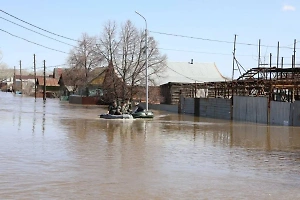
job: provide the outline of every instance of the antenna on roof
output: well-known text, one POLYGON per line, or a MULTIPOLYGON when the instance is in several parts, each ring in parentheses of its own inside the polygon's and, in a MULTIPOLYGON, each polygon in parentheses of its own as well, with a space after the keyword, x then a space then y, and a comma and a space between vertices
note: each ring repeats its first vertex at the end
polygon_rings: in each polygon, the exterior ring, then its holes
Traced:
POLYGON ((193 64, 193 60, 192 58, 190 63, 189 61, 189 64, 193 64))

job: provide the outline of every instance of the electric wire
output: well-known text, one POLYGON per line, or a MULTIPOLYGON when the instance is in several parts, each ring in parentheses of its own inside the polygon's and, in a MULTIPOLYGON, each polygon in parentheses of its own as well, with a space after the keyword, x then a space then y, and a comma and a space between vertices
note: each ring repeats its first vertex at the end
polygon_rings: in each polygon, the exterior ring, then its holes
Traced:
MULTIPOLYGON (((199 37, 189 36, 177 34, 169 33, 154 31, 149 31, 149 32, 162 35, 165 35, 177 37, 187 38, 200 40, 214 42, 225 43, 232 44, 235 42, 222 40, 213 39, 203 38, 199 37)), ((236 42, 236 44, 251 46, 256 46, 256 47, 260 46, 257 44, 247 43, 236 42)), ((260 45, 262 47, 270 47, 277 48, 277 46, 267 45, 260 45)), ((279 48, 293 49, 292 47, 283 46, 279 48)))
POLYGON ((77 46, 75 46, 70 44, 56 39, 43 34, 28 28, 16 23, 9 20, 0 16, 0 18, 13 24, 23 28, 30 31, 43 36, 56 41, 70 46, 75 47, 77 46))
MULTIPOLYGON (((59 65, 45 66, 46 70, 48 68, 55 68, 69 65, 67 64, 59 64, 59 65)), ((41 66, 43 67, 36 67, 36 69, 42 69, 45 67, 41 66)), ((34 69, 34 67, 31 68, 34 69)))
POLYGON ((23 40, 36 45, 39 46, 40 46, 47 49, 58 52, 66 54, 67 54, 69 53, 59 50, 55 49, 39 44, 35 42, 33 42, 24 38, 20 37, 9 32, 2 29, 0 29, 0 31, 4 32, 12 36, 23 40))
MULTIPOLYGON (((207 54, 217 55, 232 56, 232 54, 226 53, 222 53, 206 52, 195 51, 185 50, 176 49, 164 48, 157 48, 161 50, 174 51, 184 52, 191 53, 207 54)), ((253 55, 236 55, 238 56, 253 57, 253 55)))
POLYGON ((73 41, 79 42, 80 41, 64 36, 60 35, 44 29, 32 24, 21 19, 13 15, 6 12, 1 9, 0 8, 0 12, 1 12, 20 21, 36 28, 51 34, 59 37, 73 41))

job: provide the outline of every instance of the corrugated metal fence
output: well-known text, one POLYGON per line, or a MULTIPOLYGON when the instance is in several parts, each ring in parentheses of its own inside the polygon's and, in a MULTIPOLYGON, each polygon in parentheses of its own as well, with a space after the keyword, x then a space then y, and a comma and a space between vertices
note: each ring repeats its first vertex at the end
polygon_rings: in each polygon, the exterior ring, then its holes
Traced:
POLYGON ((237 120, 244 121, 259 123, 267 123, 268 121, 268 98, 264 97, 256 97, 238 96, 234 96, 233 99, 233 120, 237 120))
POLYGON ((187 114, 195 114, 195 99, 193 98, 181 98, 182 107, 180 108, 182 109, 181 112, 187 114))
POLYGON ((179 108, 178 112, 189 114, 193 114, 196 116, 209 117, 213 118, 226 119, 230 120, 231 118, 234 120, 276 125, 281 125, 300 126, 300 101, 295 101, 294 103, 271 101, 269 106, 267 97, 257 97, 237 96, 233 96, 233 106, 231 106, 232 99, 212 98, 185 98, 181 97, 180 102, 179 108), (231 113, 231 108, 232 110, 232 116, 231 113))
POLYGON ((230 120, 231 118, 231 113, 230 115, 231 109, 231 101, 230 99, 212 98, 203 98, 199 99, 199 111, 197 114, 197 116, 209 117, 214 118, 226 119, 230 120))
POLYGON ((283 102, 271 101, 270 104, 270 124, 275 125, 292 125, 292 117, 291 106, 292 104, 288 102, 283 102))
POLYGON ((292 103, 291 108, 290 114, 291 114, 292 125, 295 126, 300 126, 300 101, 294 101, 296 102, 292 103))
POLYGON ((180 107, 181 109, 181 113, 189 114, 193 114, 197 116, 209 117, 213 118, 226 119, 230 120, 231 118, 231 100, 229 99, 213 98, 181 98, 181 103, 180 107))

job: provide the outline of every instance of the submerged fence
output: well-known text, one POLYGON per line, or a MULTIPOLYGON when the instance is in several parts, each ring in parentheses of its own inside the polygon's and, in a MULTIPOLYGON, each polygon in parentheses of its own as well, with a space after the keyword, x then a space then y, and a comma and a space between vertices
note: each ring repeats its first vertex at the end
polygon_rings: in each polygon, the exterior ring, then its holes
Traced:
POLYGON ((187 98, 181 97, 178 108, 178 112, 188 114, 193 114, 196 116, 208 117, 213 118, 242 121, 275 125, 296 126, 300 126, 300 101, 296 101, 292 103, 286 102, 271 101, 269 102, 267 97, 258 97, 238 96, 234 96, 233 99, 211 98, 187 98))

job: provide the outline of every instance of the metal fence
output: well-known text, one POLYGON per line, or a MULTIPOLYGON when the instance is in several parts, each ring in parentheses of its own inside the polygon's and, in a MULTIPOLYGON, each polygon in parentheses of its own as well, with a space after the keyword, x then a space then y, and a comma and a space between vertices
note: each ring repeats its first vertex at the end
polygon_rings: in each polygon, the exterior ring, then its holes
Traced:
POLYGON ((294 126, 300 126, 300 101, 296 101, 292 103, 287 102, 269 101, 267 97, 234 96, 232 101, 231 99, 213 98, 185 98, 181 97, 178 112, 189 114, 193 114, 197 116, 224 119, 231 119, 241 121, 259 123, 275 125, 294 126))

